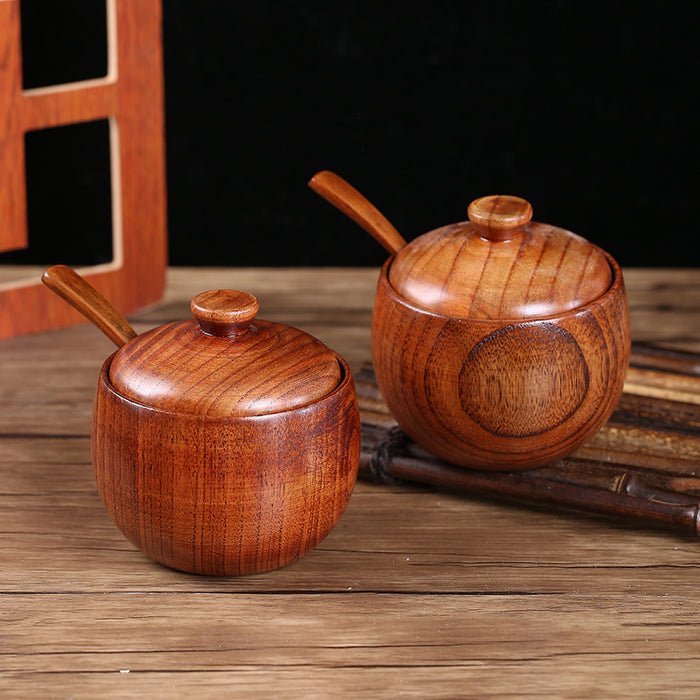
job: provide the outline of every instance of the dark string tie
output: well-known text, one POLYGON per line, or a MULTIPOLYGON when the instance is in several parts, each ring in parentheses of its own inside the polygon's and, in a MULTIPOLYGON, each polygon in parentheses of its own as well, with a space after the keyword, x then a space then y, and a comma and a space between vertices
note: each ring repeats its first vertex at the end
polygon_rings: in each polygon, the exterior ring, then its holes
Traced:
POLYGON ((390 462, 395 453, 403 449, 408 439, 405 433, 397 426, 388 430, 383 438, 378 442, 373 451, 369 463, 369 471, 375 483, 383 484, 396 485, 402 483, 400 480, 390 476, 389 471, 390 462))

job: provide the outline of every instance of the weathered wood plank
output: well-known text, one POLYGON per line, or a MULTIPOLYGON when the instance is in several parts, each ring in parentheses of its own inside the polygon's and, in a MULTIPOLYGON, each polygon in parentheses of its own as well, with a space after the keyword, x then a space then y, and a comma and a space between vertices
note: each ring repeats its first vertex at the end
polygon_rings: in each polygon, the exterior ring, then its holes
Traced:
POLYGON ((49 605, 43 596, 10 596, 3 611, 6 648, 0 657, 8 690, 36 693, 71 691, 72 697, 86 697, 95 692, 127 696, 167 689, 189 691, 201 697, 213 692, 239 693, 274 689, 275 696, 319 696, 340 692, 356 697, 387 697, 404 692, 413 697, 440 697, 460 695, 575 696, 610 695, 633 686, 637 694, 673 690, 674 696, 694 690, 700 680, 700 668, 696 661, 700 648, 700 613, 679 596, 651 601, 642 596, 503 596, 439 595, 433 596, 365 594, 339 595, 277 595, 161 594, 83 596, 52 596, 49 605))
POLYGON ((325 700, 330 697, 383 699, 400 697, 424 699, 465 697, 530 698, 632 697, 633 690, 646 697, 697 698, 696 661, 688 658, 680 660, 620 658, 603 662, 597 657, 555 658, 541 660, 528 658, 520 661, 488 663, 480 659, 464 663, 368 668, 351 664, 338 668, 318 668, 307 665, 237 668, 220 672, 188 671, 127 673, 115 672, 44 674, 12 674, 12 697, 23 698, 69 697, 76 700, 92 700, 96 697, 140 698, 147 697, 170 698, 190 697, 227 698, 239 696, 270 695, 276 698, 300 698, 325 700), (660 662, 661 671, 649 673, 650 663, 660 662))
MULTIPOLYGON (((113 525, 97 494, 89 456, 90 417, 98 370, 114 346, 88 324, 74 328, 0 342, 0 694, 4 697, 69 697, 220 696, 267 693, 279 697, 434 697, 477 696, 560 697, 650 695, 696 697, 700 688, 700 604, 698 540, 601 518, 487 501, 410 486, 385 487, 359 481, 343 519, 318 548, 292 566, 260 576, 216 579, 182 574, 155 564, 130 544, 113 525)), ((260 296, 262 317, 290 323, 312 333, 345 356, 355 371, 369 358, 369 322, 378 270, 171 269, 164 303, 128 318, 138 331, 189 315, 189 298, 205 288, 240 287, 260 296)), ((634 338, 700 351, 700 272, 696 270, 626 270, 634 338)))
POLYGON ((520 591, 596 594, 640 592, 649 595, 678 594, 695 595, 700 564, 694 556, 698 543, 693 539, 610 520, 487 501, 408 486, 388 487, 359 482, 344 516, 334 531, 310 554, 289 567, 261 576, 232 579, 211 579, 174 572, 149 560, 124 538, 110 520, 98 496, 87 456, 87 439, 69 440, 61 453, 52 452, 60 440, 33 441, 39 446, 34 453, 4 464, 15 476, 5 480, 0 502, 0 513, 12 512, 12 518, 0 517, 0 534, 3 543, 0 593, 127 590, 234 591, 264 590, 474 592, 520 591))

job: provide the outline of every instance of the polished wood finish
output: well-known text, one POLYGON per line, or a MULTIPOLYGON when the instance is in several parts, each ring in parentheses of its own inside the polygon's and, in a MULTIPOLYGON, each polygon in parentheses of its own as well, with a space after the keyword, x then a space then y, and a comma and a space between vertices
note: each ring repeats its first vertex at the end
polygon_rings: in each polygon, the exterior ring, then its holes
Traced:
POLYGON ((292 327, 254 319, 259 306, 256 298, 247 292, 221 289, 198 294, 190 304, 197 321, 172 322, 122 342, 125 328, 135 333, 103 297, 70 268, 55 265, 45 273, 43 281, 102 329, 121 348, 104 363, 98 386, 92 424, 92 458, 100 494, 115 523, 133 543, 158 562, 189 572, 213 575, 235 575, 257 573, 284 566, 306 553, 325 537, 341 516, 355 484, 359 458, 359 414, 351 372, 344 360, 310 335, 292 327))
POLYGON ((533 212, 530 203, 519 197, 499 195, 492 195, 474 200, 468 207, 468 216, 479 236, 487 240, 496 241, 508 240, 523 232, 524 227, 531 221, 533 212))
POLYGON ((445 226, 418 237, 397 255, 389 271, 389 281, 398 294, 414 305, 444 316, 474 319, 499 319, 515 321, 545 317, 576 309, 600 297, 610 286, 612 279, 611 268, 602 250, 579 236, 560 228, 530 221, 532 210, 528 202, 519 198, 501 196, 476 199, 469 207, 470 221, 445 226))
POLYGON ((339 176, 329 171, 320 171, 307 183, 314 191, 349 217, 369 233, 392 255, 397 253, 406 245, 406 241, 380 211, 352 186, 339 176))
MULTIPOLYGON (((625 290, 619 266, 609 255, 581 237, 557 227, 531 222, 532 207, 523 199, 505 194, 474 199, 467 210, 471 221, 449 225, 427 233, 399 248, 382 269, 372 320, 372 349, 379 387, 398 424, 413 440, 450 462, 464 466, 497 469, 527 468, 563 457, 589 437, 607 420, 622 390, 630 349, 630 330, 625 290)), ((311 186, 379 239, 375 227, 356 213, 375 208, 338 176, 324 171, 317 176, 322 184, 311 186)))
POLYGON ((101 330, 111 340, 120 347, 136 336, 136 332, 110 302, 82 277, 71 268, 64 265, 54 265, 46 270, 41 279, 44 284, 66 301, 101 330))
POLYGON ((102 368, 95 404, 92 434, 92 454, 98 489, 110 515, 127 538, 156 561, 179 570, 200 574, 229 576, 258 573, 285 566, 304 555, 324 539, 339 520, 353 491, 359 460, 359 416, 352 376, 346 362, 337 356, 343 377, 336 389, 316 402, 296 409, 258 415, 211 416, 198 413, 183 414, 135 403, 116 391, 110 380, 110 358, 102 368))
POLYGON ((191 310, 203 331, 212 335, 223 337, 236 336, 251 330, 250 326, 258 311, 259 307, 257 299, 252 295, 246 292, 234 290, 213 290, 198 294, 191 302, 191 310))
POLYGON ((451 318, 431 313, 409 303, 395 291, 389 280, 393 259, 384 264, 378 284, 372 323, 372 353, 379 388, 395 420, 413 440, 449 462, 464 466, 492 469, 519 469, 537 466, 564 457, 593 434, 609 417, 621 394, 630 352, 629 315, 621 270, 612 258, 607 259, 615 277, 609 290, 597 300, 575 310, 542 319, 515 321, 451 318))
MULTIPOLYGON (((107 0, 109 71, 104 78, 27 90, 22 90, 20 0, 1 0, 0 5, 0 178, 0 250, 14 250, 28 246, 23 135, 28 131, 105 118, 110 121, 113 251, 114 259, 107 264, 85 268, 80 272, 124 314, 159 300, 163 293, 167 255, 162 24, 161 0, 107 0)), ((0 338, 75 324, 83 320, 81 315, 45 290, 30 271, 0 285, 0 338)))
POLYGON ((193 302, 197 320, 176 322, 147 331, 116 353, 110 367, 110 381, 124 398, 164 411, 214 418, 261 415, 303 407, 323 399, 340 385, 343 373, 336 354, 312 336, 290 326, 252 318, 259 304, 251 294, 218 289, 214 294, 197 295, 193 302), (221 307, 222 300, 229 302, 225 307, 221 307))
POLYGON ((378 209, 344 179, 329 171, 321 171, 310 180, 309 186, 375 237, 396 259, 390 270, 389 280, 396 292, 412 304, 436 313, 458 318, 519 320, 553 315, 582 306, 598 298, 611 286, 612 272, 603 251, 579 236, 560 228, 531 221, 533 208, 525 199, 508 195, 493 195, 474 200, 468 207, 469 221, 443 226, 420 236, 408 244, 378 209))
POLYGON ((362 426, 361 470, 379 483, 395 484, 396 479, 437 486, 442 489, 539 504, 561 509, 572 508, 585 512, 602 513, 643 526, 653 524, 696 536, 700 535, 700 476, 696 473, 700 456, 700 385, 686 381, 700 371, 700 355, 633 345, 633 369, 643 372, 631 387, 637 391, 645 386, 654 387, 650 379, 656 374, 669 375, 689 393, 690 402, 682 402, 625 391, 608 421, 590 441, 567 457, 541 467, 512 473, 459 468, 438 459, 408 439, 396 425, 378 390, 372 365, 368 363, 355 376, 362 426), (682 371, 678 370, 679 359, 683 360, 682 371))
MULTIPOLYGON (((522 506, 416 485, 379 486, 360 479, 340 522, 322 543, 294 564, 262 575, 230 578, 187 575, 152 562, 116 529, 99 497, 90 463, 90 418, 97 374, 113 344, 100 333, 87 325, 3 340, 0 351, 0 695, 11 698, 272 697, 432 698, 489 697, 697 697, 700 686, 700 595, 697 539, 601 517, 522 506)), ((138 332, 188 317, 191 298, 202 289, 244 288, 261 300, 261 317, 297 326, 343 354, 357 376, 370 357, 370 319, 379 269, 197 269, 171 269, 163 302, 127 318, 138 332)), ((624 269, 634 339, 700 351, 700 274, 699 270, 624 269)), ((644 388, 631 368, 626 388, 644 388)))

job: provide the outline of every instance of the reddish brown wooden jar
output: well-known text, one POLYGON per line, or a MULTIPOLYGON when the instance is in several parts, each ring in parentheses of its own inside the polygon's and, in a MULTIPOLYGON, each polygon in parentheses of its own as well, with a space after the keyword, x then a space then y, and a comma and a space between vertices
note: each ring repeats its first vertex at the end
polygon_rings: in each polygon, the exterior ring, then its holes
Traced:
POLYGON ((127 538, 156 561, 183 571, 213 575, 251 574, 281 567, 306 554, 327 535, 342 515, 354 487, 359 462, 360 424, 354 385, 347 363, 319 341, 300 330, 255 318, 258 301, 244 292, 218 291, 198 295, 191 304, 196 320, 168 324, 134 337, 106 361, 99 377, 92 426, 92 454, 98 489, 109 513, 127 538))
POLYGON ((373 204, 334 172, 320 171, 309 182, 310 187, 372 234, 392 254, 380 273, 372 321, 372 354, 379 388, 398 424, 413 440, 435 454, 458 465, 501 470, 521 469, 545 464, 569 454, 608 419, 621 395, 630 355, 629 313, 620 266, 606 252, 567 230, 531 221, 533 207, 521 198, 501 195, 478 198, 468 208, 469 221, 444 226, 418 237, 409 244, 373 204))
POLYGON ((385 263, 379 279, 372 323, 373 359, 379 387, 397 422, 410 437, 437 455, 456 464, 489 469, 521 469, 545 464, 569 454, 609 418, 622 392, 630 351, 629 316, 621 269, 611 256, 577 235, 556 227, 530 221, 533 211, 527 202, 517 197, 499 196, 478 199, 469 206, 469 221, 440 228, 416 238, 385 263))

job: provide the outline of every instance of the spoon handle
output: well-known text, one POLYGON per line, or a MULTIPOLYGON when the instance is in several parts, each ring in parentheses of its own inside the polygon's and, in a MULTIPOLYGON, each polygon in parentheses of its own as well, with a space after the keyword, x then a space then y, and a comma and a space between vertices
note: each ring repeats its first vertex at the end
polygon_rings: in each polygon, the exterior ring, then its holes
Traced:
POLYGON ((343 179, 331 171, 320 171, 308 183, 309 187, 348 216, 369 233, 391 254, 395 255, 406 245, 406 241, 378 209, 353 187, 343 179))
POLYGON ((125 319, 105 297, 70 267, 63 265, 53 265, 46 270, 42 277, 42 282, 75 308, 96 326, 119 347, 123 345, 137 334, 125 319))

